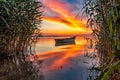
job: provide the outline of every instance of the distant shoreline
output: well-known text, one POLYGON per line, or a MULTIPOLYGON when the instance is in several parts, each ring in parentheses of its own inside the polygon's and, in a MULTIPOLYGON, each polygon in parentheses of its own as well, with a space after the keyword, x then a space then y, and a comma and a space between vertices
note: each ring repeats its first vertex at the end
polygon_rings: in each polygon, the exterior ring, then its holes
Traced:
MULTIPOLYGON (((87 35, 76 35, 64 36, 39 36, 40 38, 47 37, 66 37, 64 38, 76 36, 77 37, 91 37, 93 35, 89 34, 85 34, 87 35)), ((33 36, 31 37, 35 37, 37 36, 33 36)))

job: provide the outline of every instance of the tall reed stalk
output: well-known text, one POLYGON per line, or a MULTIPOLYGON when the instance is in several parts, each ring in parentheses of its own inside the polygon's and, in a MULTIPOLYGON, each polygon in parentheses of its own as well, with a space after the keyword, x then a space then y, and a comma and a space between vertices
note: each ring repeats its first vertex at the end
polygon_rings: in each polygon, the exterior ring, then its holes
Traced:
POLYGON ((36 0, 0 0, 0 56, 1 58, 12 55, 16 55, 21 54, 19 55, 24 55, 25 49, 26 51, 28 47, 31 46, 32 43, 36 41, 37 35, 38 37, 40 33, 39 26, 40 28, 39 24, 41 23, 41 15, 42 15, 41 11, 39 11, 40 6, 41 8, 41 3, 36 0), (33 36, 35 37, 32 37, 33 36))
POLYGON ((120 0, 85 0, 85 11, 88 15, 88 21, 87 23, 89 28, 90 26, 93 31, 93 33, 92 34, 97 38, 96 47, 98 51, 102 56, 101 55, 102 60, 101 65, 102 66, 101 71, 101 75, 96 79, 99 80, 119 80, 120 78, 120 77, 117 76, 120 76, 120 0))

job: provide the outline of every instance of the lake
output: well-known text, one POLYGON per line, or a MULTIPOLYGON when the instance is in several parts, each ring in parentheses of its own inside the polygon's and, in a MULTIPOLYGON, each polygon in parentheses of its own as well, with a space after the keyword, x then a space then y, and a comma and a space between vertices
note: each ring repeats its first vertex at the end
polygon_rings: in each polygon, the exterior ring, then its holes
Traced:
POLYGON ((91 48, 91 44, 85 38, 81 37, 76 37, 75 42, 75 44, 69 44, 65 45, 55 46, 55 40, 53 39, 60 38, 66 38, 64 37, 41 37, 43 38, 39 38, 38 42, 35 44, 37 45, 33 45, 35 49, 32 51, 32 55, 28 56, 27 59, 30 60, 30 63, 26 65, 26 63, 24 64, 19 64, 17 61, 17 64, 11 63, 12 64, 8 64, 6 61, 6 65, 4 62, 4 66, 6 67, 6 70, 2 67, 0 67, 1 68, 3 68, 3 70, 0 71, 1 74, 0 77, 3 76, 0 79, 4 80, 90 80, 91 77, 91 80, 94 79, 98 72, 96 71, 91 71, 90 68, 92 68, 94 66, 99 66, 99 58, 95 49, 91 48), (18 71, 16 70, 18 69, 14 66, 19 66, 18 71), (11 69, 14 72, 10 72, 11 69), (4 72, 4 71, 9 70, 7 71, 9 72, 4 72), (9 67, 7 66, 11 66, 11 68, 9 67), (16 74, 14 73, 18 73, 18 75, 16 74), (31 76, 35 76, 34 78, 31 76), (32 66, 32 71, 31 69, 32 66), (16 69, 14 69, 15 67, 16 69), (5 78, 6 77, 8 78, 5 78))

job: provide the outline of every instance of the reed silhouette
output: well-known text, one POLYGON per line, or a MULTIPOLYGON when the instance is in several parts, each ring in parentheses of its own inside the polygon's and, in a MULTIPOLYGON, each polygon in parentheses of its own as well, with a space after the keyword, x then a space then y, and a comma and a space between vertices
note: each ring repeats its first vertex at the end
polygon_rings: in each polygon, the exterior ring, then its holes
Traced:
POLYGON ((23 54, 27 52, 28 47, 31 48, 31 45, 35 42, 36 42, 37 37, 40 36, 40 32, 39 27, 41 26, 39 26, 41 22, 41 18, 42 12, 40 10, 41 6, 42 7, 41 3, 36 0, 0 0, 0 58, 4 58, 12 55, 16 56, 17 55, 25 55, 23 54))
POLYGON ((97 79, 95 80, 119 80, 120 78, 120 53, 119 55, 120 49, 120 0, 85 0, 85 4, 84 8, 86 13, 88 16, 88 20, 87 24, 93 31, 92 35, 96 38, 96 47, 98 51, 98 52, 101 56, 101 64, 100 69, 101 73, 97 79))

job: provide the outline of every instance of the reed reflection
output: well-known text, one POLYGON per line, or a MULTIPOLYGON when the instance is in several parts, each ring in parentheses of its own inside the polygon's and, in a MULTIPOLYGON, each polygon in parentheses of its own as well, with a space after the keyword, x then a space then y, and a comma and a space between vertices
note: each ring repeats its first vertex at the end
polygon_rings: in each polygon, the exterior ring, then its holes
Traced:
MULTIPOLYGON (((0 60, 0 80, 37 80, 38 78, 37 74, 35 69, 37 69, 33 67, 31 62, 25 60, 25 59, 18 57, 10 57, 3 60, 0 60)), ((42 79, 41 76, 39 79, 43 80, 42 79)), ((42 75, 40 72, 39 73, 42 75)))

